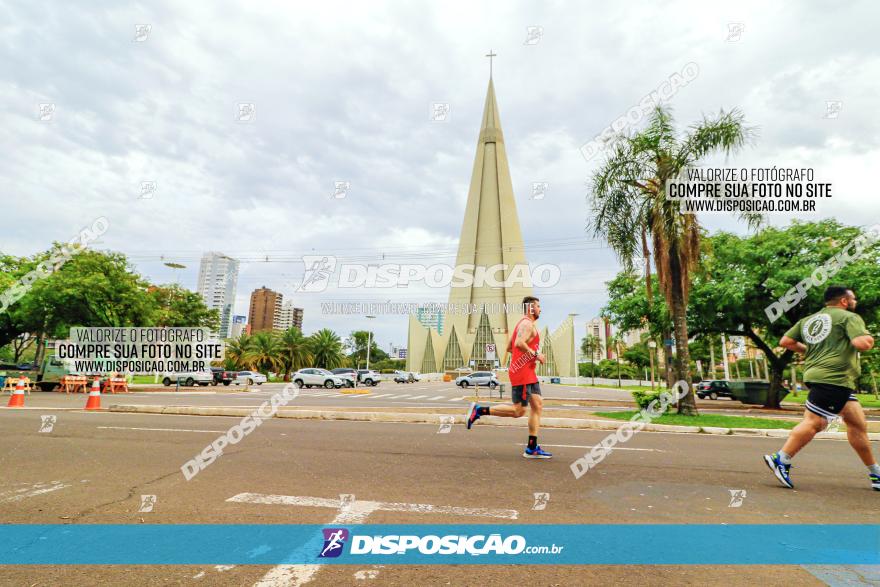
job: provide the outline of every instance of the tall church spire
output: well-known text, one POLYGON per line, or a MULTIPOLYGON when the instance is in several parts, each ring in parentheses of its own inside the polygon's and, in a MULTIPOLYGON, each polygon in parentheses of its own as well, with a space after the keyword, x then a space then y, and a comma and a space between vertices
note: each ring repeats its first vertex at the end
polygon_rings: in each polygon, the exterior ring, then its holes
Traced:
MULTIPOLYGON (((517 267, 528 270, 509 169, 493 79, 490 77, 487 91, 456 262, 460 265, 473 265, 485 269, 504 264, 506 269, 488 275, 488 278, 502 282, 508 279, 517 267)), ((518 306, 525 295, 531 295, 531 288, 522 285, 521 278, 518 283, 509 287, 493 287, 488 284, 465 287, 452 287, 449 299, 451 303, 466 304, 490 304, 489 321, 493 332, 500 334, 511 329, 522 313, 518 306), (502 304, 509 304, 510 312, 498 313, 502 304)), ((459 325, 458 332, 474 333, 480 322, 480 314, 451 317, 459 325)))

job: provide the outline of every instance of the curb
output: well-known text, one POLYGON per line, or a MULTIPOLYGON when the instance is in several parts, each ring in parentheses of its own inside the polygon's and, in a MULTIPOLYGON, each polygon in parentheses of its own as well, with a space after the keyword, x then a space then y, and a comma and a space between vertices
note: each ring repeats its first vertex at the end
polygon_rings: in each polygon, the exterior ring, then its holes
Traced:
MULTIPOLYGON (((398 423, 422 423, 441 424, 444 418, 452 417, 455 424, 465 424, 465 415, 381 412, 351 412, 336 410, 286 410, 282 408, 273 416, 277 418, 301 420, 354 421, 398 423)), ((119 412, 176 415, 221 416, 243 417, 254 413, 254 408, 240 408, 197 406, 127 405, 114 404, 109 406, 109 412, 119 412)), ((646 424, 642 431, 693 434, 786 438, 791 432, 787 429, 762 429, 682 426, 655 424, 646 424)), ((613 431, 621 427, 624 421, 565 418, 542 418, 542 426, 551 428, 601 430, 613 431)), ((477 424, 499 426, 521 426, 520 419, 485 416, 477 424)), ((848 438, 845 432, 821 432, 814 438, 840 440, 848 438)), ((868 433, 869 439, 873 441, 880 440, 880 433, 868 433)))

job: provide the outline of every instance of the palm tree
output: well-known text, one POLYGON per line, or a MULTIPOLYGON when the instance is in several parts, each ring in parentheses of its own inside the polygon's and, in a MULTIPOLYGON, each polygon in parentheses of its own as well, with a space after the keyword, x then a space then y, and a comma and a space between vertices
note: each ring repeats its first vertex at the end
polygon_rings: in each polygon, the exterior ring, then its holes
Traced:
POLYGON ((624 338, 620 332, 614 334, 608 342, 612 345, 615 350, 617 369, 618 387, 622 388, 621 375, 621 353, 626 350, 624 338))
POLYGON ((290 381, 290 373, 296 371, 309 365, 312 359, 309 349, 308 340, 297 327, 292 327, 281 334, 279 341, 281 348, 281 357, 284 370, 284 381, 290 381))
POLYGON ((582 340, 581 351, 590 357, 592 385, 595 385, 595 354, 603 352, 603 347, 601 339, 594 335, 587 335, 582 340))
POLYGON ((328 329, 323 329, 312 334, 308 340, 308 346, 315 366, 327 369, 332 369, 337 367, 342 364, 344 360, 343 345, 336 333, 328 329))
POLYGON ((242 333, 237 339, 229 339, 226 344, 225 353, 225 360, 229 361, 234 365, 232 369, 243 369, 247 367, 246 357, 250 351, 252 337, 246 333, 242 333))
MULTIPOLYGON (((623 136, 615 143, 611 154, 594 176, 592 182, 592 200, 593 216, 590 223, 595 235, 604 237, 626 268, 630 270, 639 250, 645 259, 648 300, 652 298, 650 287, 650 255, 654 260, 659 284, 671 313, 676 348, 675 367, 676 378, 690 383, 687 322, 686 315, 691 276, 699 261, 701 228, 695 215, 682 213, 677 202, 666 200, 665 189, 667 180, 676 179, 684 170, 695 167, 706 155, 719 151, 727 155, 738 151, 753 135, 753 130, 745 126, 743 116, 738 110, 722 111, 713 119, 705 118, 681 137, 675 132, 670 109, 658 106, 652 113, 646 129, 629 136, 623 136)), ((679 403, 679 414, 697 415, 693 392, 690 388, 687 394, 679 403)), ((742 214, 752 227, 759 225, 762 218, 757 214, 742 214)))
POLYGON ((245 356, 246 362, 254 369, 263 373, 268 377, 270 371, 277 371, 281 370, 283 364, 282 355, 283 351, 277 335, 271 331, 266 331, 257 333, 251 337, 249 352, 245 356))

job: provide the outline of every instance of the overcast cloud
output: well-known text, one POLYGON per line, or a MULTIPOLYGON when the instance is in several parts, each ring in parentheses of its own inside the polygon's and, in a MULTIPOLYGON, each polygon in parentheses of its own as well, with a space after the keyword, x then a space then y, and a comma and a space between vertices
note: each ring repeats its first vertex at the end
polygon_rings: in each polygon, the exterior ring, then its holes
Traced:
MULTIPOLYGON (((588 214, 586 183, 600 158, 587 162, 577 149, 689 62, 699 64, 699 76, 671 100, 682 127, 722 108, 739 107, 760 131, 758 142, 728 163, 745 166, 811 167, 835 189, 820 215, 863 226, 880 220, 875 171, 880 167, 880 59, 875 28, 880 14, 876 2, 742 2, 723 8, 702 2, 643 3, 571 2, 468 2, 156 2, 151 4, 2 2, 0 24, 0 140, 5 156, 0 160, 4 221, 0 251, 23 255, 43 250, 54 240, 67 240, 98 216, 107 216, 111 225, 98 247, 123 251, 150 280, 194 287, 201 252, 214 249, 242 259, 236 313, 246 314, 250 290, 263 285, 279 290, 305 309, 305 332, 328 326, 345 335, 366 321, 320 314, 321 300, 446 301, 447 290, 356 291, 298 294, 293 290, 303 271, 299 256, 313 252, 377 262, 399 260, 401 251, 417 251, 434 261, 454 261, 488 78, 487 51, 495 50, 495 85, 529 262, 562 266, 560 285, 543 292, 546 322, 554 327, 571 311, 592 318, 604 302, 604 282, 619 269, 614 256, 584 232, 588 214), (255 103, 257 117, 250 124, 236 121, 238 103, 255 103), (431 103, 450 103, 449 121, 430 121, 431 103), (335 180, 352 183, 345 199, 331 199, 335 180), (544 199, 530 199, 532 181, 550 183, 544 199), (544 27, 539 43, 525 44, 528 26, 544 27), (38 121, 40 103, 55 104, 51 121, 38 121), (157 182, 152 199, 139 198, 142 181, 157 182), (151 25, 147 39, 135 42, 135 24, 151 25), (837 118, 827 118, 826 101, 843 103, 837 118), (740 40, 730 39, 729 23, 743 23, 740 40), (176 276, 163 260, 187 265, 176 276)), ((387 318, 374 324, 381 346, 406 343, 406 318, 387 318)), ((737 222, 713 215, 704 219, 707 227, 745 231, 737 222)))

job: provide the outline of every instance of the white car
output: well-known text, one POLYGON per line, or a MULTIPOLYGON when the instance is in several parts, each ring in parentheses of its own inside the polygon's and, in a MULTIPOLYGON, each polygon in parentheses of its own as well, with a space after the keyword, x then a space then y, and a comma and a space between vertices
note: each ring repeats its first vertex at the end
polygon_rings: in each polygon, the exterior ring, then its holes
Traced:
POLYGON ((347 383, 341 376, 335 375, 327 370, 319 368, 307 368, 295 372, 290 380, 299 388, 323 387, 329 389, 340 388, 347 383))
POLYGON ((190 387, 196 385, 207 386, 213 384, 213 374, 210 370, 205 372, 164 372, 162 381, 163 385, 168 386, 175 384, 179 381, 180 385, 190 387))
POLYGON ((259 385, 266 382, 267 380, 266 376, 261 373, 252 371, 238 371, 233 383, 237 385, 243 384, 250 385, 254 384, 259 385))
POLYGON ((360 380, 364 385, 369 386, 376 386, 382 380, 381 376, 377 371, 365 369, 361 369, 357 371, 360 380))

